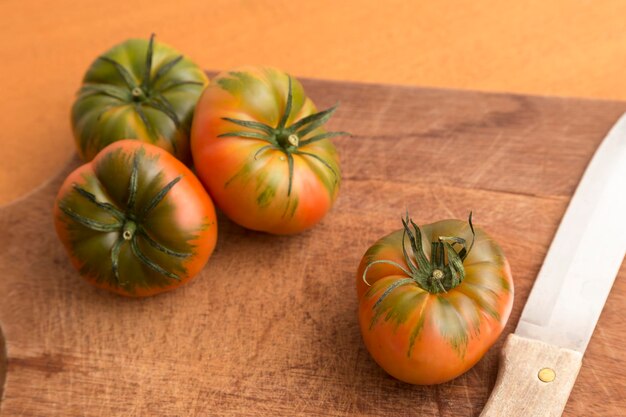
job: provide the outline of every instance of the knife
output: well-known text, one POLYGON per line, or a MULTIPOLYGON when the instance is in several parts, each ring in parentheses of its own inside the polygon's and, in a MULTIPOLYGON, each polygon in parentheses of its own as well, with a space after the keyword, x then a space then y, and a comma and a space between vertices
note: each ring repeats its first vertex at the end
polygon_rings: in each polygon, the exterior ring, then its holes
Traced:
POLYGON ((588 166, 562 220, 533 287, 514 333, 509 335, 502 350, 499 372, 493 391, 482 413, 481 417, 561 416, 581 366, 582 358, 626 252, 626 113, 613 127, 600 145, 588 166))

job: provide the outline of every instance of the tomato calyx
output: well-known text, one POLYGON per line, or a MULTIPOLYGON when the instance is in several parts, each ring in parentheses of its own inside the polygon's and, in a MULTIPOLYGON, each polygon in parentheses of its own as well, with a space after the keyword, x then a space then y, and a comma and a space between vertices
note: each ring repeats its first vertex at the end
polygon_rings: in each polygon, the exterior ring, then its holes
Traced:
POLYGON ((153 140, 158 140, 158 133, 146 113, 145 108, 151 108, 162 112, 170 119, 177 129, 181 128, 182 123, 172 105, 163 94, 168 89, 185 84, 204 85, 195 81, 181 81, 166 83, 158 83, 171 69, 183 59, 182 54, 162 65, 153 75, 152 71, 155 34, 152 34, 149 41, 143 73, 140 80, 130 73, 126 67, 108 56, 102 56, 98 59, 113 65, 125 86, 107 84, 87 85, 83 87, 84 91, 107 95, 118 100, 122 103, 133 105, 136 112, 153 140))
POLYGON ((348 132, 338 131, 320 133, 307 138, 308 135, 325 124, 337 109, 339 104, 317 113, 312 114, 286 126, 288 120, 291 114, 293 102, 292 79, 288 74, 288 92, 284 111, 277 125, 273 127, 261 122, 236 119, 225 117, 221 119, 250 130, 233 131, 221 134, 217 137, 236 137, 261 140, 269 144, 258 149, 254 155, 255 160, 264 152, 271 149, 281 151, 285 153, 288 165, 289 182, 287 195, 290 196, 292 187, 294 163, 293 155, 298 155, 315 159, 321 163, 333 173, 336 183, 340 178, 333 167, 318 155, 301 149, 312 143, 338 136, 350 136, 348 132))
MULTIPOLYGON (((93 204, 98 208, 111 216, 113 221, 107 222, 90 218, 78 213, 64 203, 59 205, 60 210, 75 222, 94 231, 106 233, 117 232, 117 238, 110 251, 111 267, 117 286, 125 287, 132 283, 127 280, 123 281, 119 273, 119 256, 123 245, 128 244, 133 255, 148 268, 177 281, 181 279, 178 275, 165 269, 146 256, 139 245, 139 238, 156 250, 166 255, 182 259, 189 257, 193 253, 179 252, 166 247, 154 239, 143 225, 144 221, 150 213, 165 197, 170 190, 182 179, 181 175, 172 180, 153 196, 147 204, 141 208, 136 207, 136 200, 138 184, 139 158, 143 150, 134 153, 133 164, 128 187, 128 197, 124 210, 110 203, 99 201, 95 195, 74 182, 72 186, 76 193, 93 204)), ((134 277, 123 277, 130 280, 134 277)))
POLYGON ((366 284, 370 285, 367 280, 367 272, 373 265, 382 263, 392 265, 398 268, 409 277, 397 281, 390 285, 375 304, 374 309, 396 288, 401 285, 414 284, 433 294, 449 291, 460 284, 465 276, 463 262, 469 254, 474 244, 475 233, 472 221, 472 213, 470 212, 468 221, 472 234, 472 240, 468 247, 466 240, 460 237, 452 236, 439 236, 436 241, 431 242, 431 255, 429 260, 423 249, 422 234, 420 229, 407 214, 402 220, 403 225, 402 250, 408 269, 394 261, 386 260, 376 260, 367 265, 363 274, 363 279, 366 284), (411 249, 411 254, 406 247, 406 237, 408 237, 411 249), (455 249, 460 247, 459 252, 455 249))

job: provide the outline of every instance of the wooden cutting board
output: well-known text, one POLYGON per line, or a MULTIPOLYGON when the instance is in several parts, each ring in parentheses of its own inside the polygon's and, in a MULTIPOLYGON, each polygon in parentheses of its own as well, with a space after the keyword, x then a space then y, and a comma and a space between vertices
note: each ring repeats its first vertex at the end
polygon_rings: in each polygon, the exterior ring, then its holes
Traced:
MULTIPOLYGON (((352 132, 355 136, 336 140, 345 176, 336 206, 317 228, 293 237, 278 237, 244 230, 221 216, 217 249, 206 268, 194 282, 174 292, 142 300, 126 299, 98 290, 83 282, 70 264, 54 233, 51 214, 53 199, 64 175, 79 163, 73 159, 60 175, 18 202, 0 209, 0 318, 8 360, 1 361, 0 374, 6 374, 1 416, 284 416, 307 415, 332 416, 477 416, 487 399, 496 377, 501 339, 473 369, 450 383, 431 387, 409 386, 386 375, 370 358, 361 341, 356 317, 355 272, 363 252, 379 237, 400 227, 400 219, 407 208, 419 224, 446 218, 466 218, 471 209, 475 220, 499 241, 509 259, 515 279, 515 305, 505 333, 512 331, 568 202, 594 150, 621 113, 626 111, 626 103, 344 83, 308 80, 304 86, 321 109, 340 99, 341 107, 328 127, 352 132)), ((622 267, 587 351, 580 374, 564 414, 568 416, 617 416, 626 413, 626 369, 623 338, 626 330, 623 308, 626 303, 626 267, 622 267)))

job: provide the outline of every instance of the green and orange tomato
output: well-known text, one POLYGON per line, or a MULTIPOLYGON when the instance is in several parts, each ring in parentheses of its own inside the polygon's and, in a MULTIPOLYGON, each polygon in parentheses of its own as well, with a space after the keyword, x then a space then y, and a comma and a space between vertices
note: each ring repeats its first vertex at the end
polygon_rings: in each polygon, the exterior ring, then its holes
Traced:
POLYGON ((407 383, 428 385, 442 383, 454 378, 470 369, 486 352, 501 334, 511 311, 513 299, 513 283, 508 262, 498 244, 481 229, 473 227, 471 221, 445 220, 419 227, 408 218, 403 220, 403 228, 380 239, 367 250, 359 266, 356 285, 359 302, 359 323, 364 342, 373 359, 390 375, 407 383))
POLYGON ((102 149, 114 141, 132 138, 159 146, 186 163, 190 163, 189 134, 195 105, 208 80, 204 72, 194 63, 169 46, 155 42, 153 34, 149 41, 144 39, 130 39, 114 47, 96 59, 87 70, 72 109, 71 122, 78 151, 83 160, 90 161, 102 149))
POLYGON ((60 189, 55 202, 54 217, 57 232, 68 253, 73 264, 87 281, 99 287, 127 296, 148 296, 175 288, 192 279, 205 265, 216 245, 217 227, 214 205, 196 177, 185 165, 161 148, 135 140, 123 140, 113 143, 104 149, 90 162, 78 168, 67 177, 60 189))
POLYGON ((341 178, 338 156, 330 137, 346 134, 342 132, 328 132, 322 127, 335 111, 335 107, 319 112, 298 81, 282 71, 271 68, 246 67, 219 74, 205 90, 197 105, 192 127, 191 144, 194 163, 199 177, 216 203, 230 219, 246 228, 278 234, 296 233, 312 227, 329 211, 336 199, 341 178))

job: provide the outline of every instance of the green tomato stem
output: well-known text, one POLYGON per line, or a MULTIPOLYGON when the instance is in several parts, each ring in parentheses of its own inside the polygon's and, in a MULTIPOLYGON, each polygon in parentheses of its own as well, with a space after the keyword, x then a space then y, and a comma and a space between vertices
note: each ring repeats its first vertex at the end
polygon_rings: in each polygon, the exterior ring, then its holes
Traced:
POLYGON ((292 134, 288 136, 288 141, 292 146, 297 147, 298 147, 299 143, 299 139, 298 135, 294 134, 292 134))
POLYGON ((123 226, 122 237, 127 241, 131 240, 134 236, 137 228, 137 226, 135 222, 131 220, 127 220, 123 226))
POLYGON ((145 99, 145 95, 143 91, 140 87, 136 87, 134 88, 133 88, 131 94, 132 92, 133 100, 136 101, 141 101, 144 97, 145 99))

